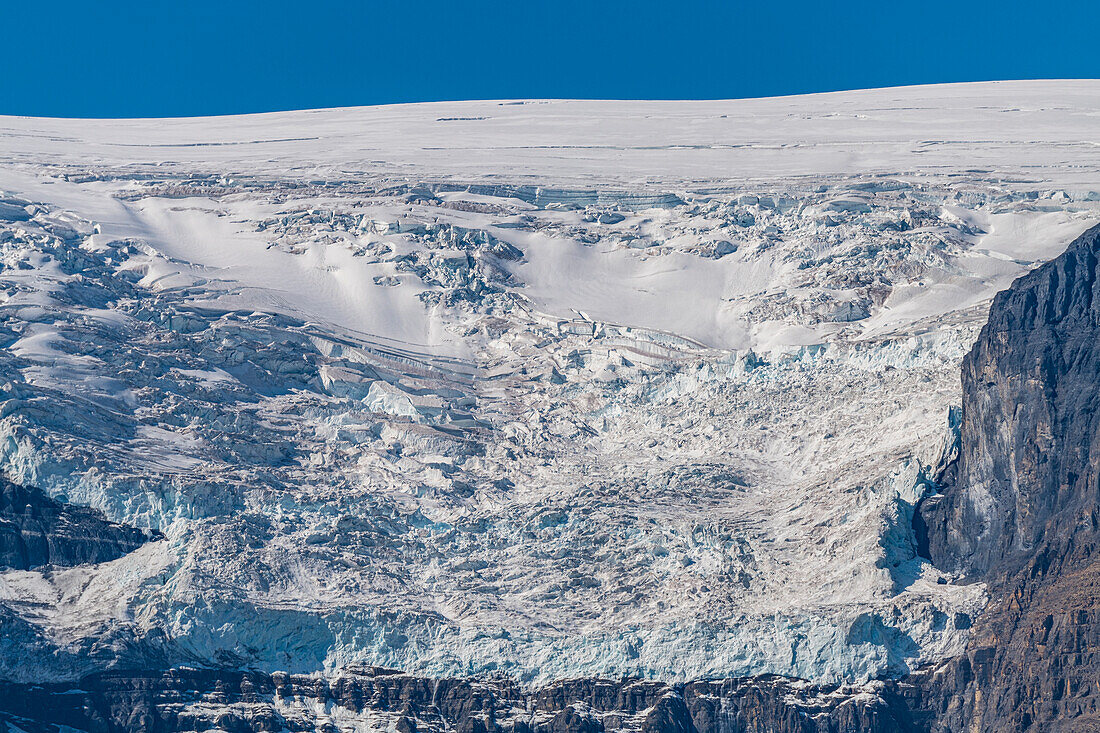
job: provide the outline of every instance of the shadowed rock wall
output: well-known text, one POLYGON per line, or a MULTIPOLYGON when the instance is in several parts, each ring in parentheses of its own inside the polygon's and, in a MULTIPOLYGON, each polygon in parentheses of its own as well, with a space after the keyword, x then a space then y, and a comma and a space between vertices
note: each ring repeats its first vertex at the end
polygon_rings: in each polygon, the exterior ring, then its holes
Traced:
POLYGON ((153 538, 140 529, 108 521, 99 513, 91 509, 55 501, 38 489, 21 486, 0 478, 0 567, 24 570, 46 565, 67 567, 89 563, 98 563, 117 559, 153 538))
POLYGON ((1072 243, 1064 254, 1020 279, 994 300, 989 320, 963 366, 963 416, 959 479, 952 488, 922 506, 931 557, 937 565, 989 582, 991 602, 974 626, 967 654, 929 675, 930 702, 944 731, 1100 730, 1100 523, 1100 227, 1093 228, 1072 243))

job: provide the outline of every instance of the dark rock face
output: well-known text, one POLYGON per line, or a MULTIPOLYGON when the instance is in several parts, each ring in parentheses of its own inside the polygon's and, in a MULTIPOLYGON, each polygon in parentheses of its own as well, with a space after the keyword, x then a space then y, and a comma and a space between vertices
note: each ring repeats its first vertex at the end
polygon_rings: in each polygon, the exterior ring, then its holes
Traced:
POLYGON ((921 508, 931 557, 937 565, 988 581, 992 601, 975 623, 967 655, 928 675, 929 705, 936 711, 941 730, 1100 730, 1100 468, 1100 226, 1075 240, 1063 255, 1022 278, 995 299, 988 322, 963 367, 964 412, 958 482, 921 508))
POLYGON ((1080 533, 1075 520, 1095 511, 1097 503, 1097 430, 1100 424, 1100 290, 1097 269, 1100 228, 1094 228, 1075 241, 1063 255, 1022 278, 995 298, 988 322, 963 365, 964 416, 957 488, 927 511, 940 515, 927 523, 940 529, 929 537, 933 562, 978 576, 1030 558, 1041 546, 1064 545, 1080 533))
POLYGON ((509 681, 425 679, 375 669, 331 680, 305 676, 205 670, 173 670, 164 672, 98 674, 71 685, 40 686, 0 684, 0 720, 32 733, 66 726, 90 733, 184 731, 218 729, 228 731, 331 731, 369 724, 371 729, 426 733, 457 731, 464 733, 595 733, 620 730, 653 733, 819 733, 909 731, 908 711, 895 686, 878 684, 873 691, 800 684, 788 679, 771 677, 671 685, 647 681, 574 680, 530 692, 509 681))
POLYGON ((140 529, 108 521, 93 509, 57 502, 37 489, 17 485, 0 478, 0 567, 24 570, 46 565, 69 566, 113 560, 137 548, 152 538, 140 529))

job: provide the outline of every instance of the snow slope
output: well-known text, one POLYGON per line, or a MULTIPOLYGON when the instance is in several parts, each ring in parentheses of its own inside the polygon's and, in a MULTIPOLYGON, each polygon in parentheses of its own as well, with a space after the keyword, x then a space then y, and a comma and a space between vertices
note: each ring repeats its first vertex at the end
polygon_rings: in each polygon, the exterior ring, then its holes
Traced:
POLYGON ((462 102, 201 119, 88 121, 0 118, 0 333, 0 458, 11 477, 103 511, 109 518, 160 529, 167 537, 113 562, 70 570, 0 571, 0 604, 21 623, 1 639, 0 674, 23 679, 59 678, 98 667, 226 664, 310 673, 377 664, 433 676, 497 672, 531 682, 586 675, 698 678, 773 672, 827 681, 897 674, 960 649, 984 589, 943 577, 916 557, 908 524, 913 506, 951 452, 959 361, 980 329, 990 297, 1100 218, 1100 81, 952 85, 723 102, 462 102))

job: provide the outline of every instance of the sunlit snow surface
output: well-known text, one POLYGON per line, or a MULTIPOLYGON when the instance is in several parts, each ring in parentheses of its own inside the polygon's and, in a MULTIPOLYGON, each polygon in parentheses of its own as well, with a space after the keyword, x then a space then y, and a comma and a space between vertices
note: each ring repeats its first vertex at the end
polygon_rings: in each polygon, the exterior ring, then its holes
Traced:
POLYGON ((0 675, 38 681, 105 667, 223 664, 302 672, 381 665, 434 676, 498 671, 530 682, 587 675, 699 678, 772 672, 825 680, 895 675, 960 649, 984 589, 944 577, 914 557, 908 516, 952 438, 948 410, 959 403, 958 363, 980 328, 991 297, 1100 217, 1100 82, 1033 82, 925 87, 734 102, 464 102, 186 120, 88 121, 0 118, 0 339, 0 458, 11 477, 167 536, 119 560, 90 568, 0 572, 0 675))

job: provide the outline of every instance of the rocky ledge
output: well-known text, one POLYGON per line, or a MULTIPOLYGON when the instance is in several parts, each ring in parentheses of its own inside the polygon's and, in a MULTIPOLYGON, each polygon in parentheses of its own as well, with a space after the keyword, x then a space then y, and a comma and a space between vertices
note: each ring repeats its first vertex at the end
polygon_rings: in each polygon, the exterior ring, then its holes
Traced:
POLYGON ((403 733, 457 731, 464 733, 597 733, 601 731, 687 732, 692 731, 740 731, 756 733, 820 733, 909 730, 911 716, 900 684, 878 683, 861 687, 817 686, 774 676, 672 685, 649 681, 573 680, 530 691, 506 680, 427 679, 374 668, 328 680, 319 677, 251 672, 178 669, 153 673, 109 673, 90 676, 73 685, 33 686, 0 684, 0 699, 5 701, 0 720, 23 731, 55 733, 65 728, 100 733, 119 731, 296 731, 383 730, 403 733))
POLYGON ((156 536, 136 528, 109 521, 95 510, 54 500, 38 489, 18 485, 0 478, 0 567, 23 570, 49 565, 63 567, 110 561, 136 549, 156 536))

